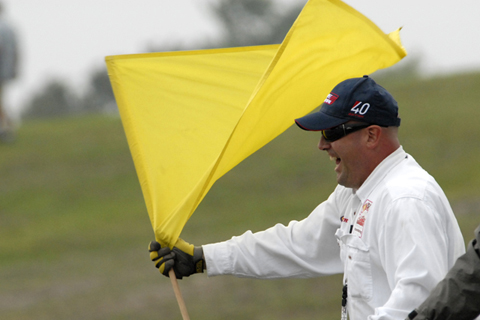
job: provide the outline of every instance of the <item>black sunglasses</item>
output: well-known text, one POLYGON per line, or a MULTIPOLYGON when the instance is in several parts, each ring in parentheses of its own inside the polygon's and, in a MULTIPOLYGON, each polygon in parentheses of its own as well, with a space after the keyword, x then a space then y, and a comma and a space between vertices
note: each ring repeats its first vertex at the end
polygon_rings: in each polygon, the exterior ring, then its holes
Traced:
POLYGON ((372 125, 370 124, 341 124, 341 125, 334 127, 330 129, 322 130, 322 134, 326 141, 331 142, 333 142, 349 134, 354 132, 368 127, 372 125))

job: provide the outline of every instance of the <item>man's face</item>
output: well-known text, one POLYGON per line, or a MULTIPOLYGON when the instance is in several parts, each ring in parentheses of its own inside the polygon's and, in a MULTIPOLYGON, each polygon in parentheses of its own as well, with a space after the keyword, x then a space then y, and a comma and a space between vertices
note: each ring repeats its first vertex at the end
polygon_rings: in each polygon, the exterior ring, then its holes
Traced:
POLYGON ((328 141, 322 136, 318 146, 319 149, 327 152, 331 159, 331 160, 335 162, 335 171, 337 174, 337 182, 341 185, 350 188, 357 189, 361 186, 368 176, 370 172, 366 163, 367 160, 364 153, 365 137, 365 128, 347 135, 335 141, 331 142, 328 141))

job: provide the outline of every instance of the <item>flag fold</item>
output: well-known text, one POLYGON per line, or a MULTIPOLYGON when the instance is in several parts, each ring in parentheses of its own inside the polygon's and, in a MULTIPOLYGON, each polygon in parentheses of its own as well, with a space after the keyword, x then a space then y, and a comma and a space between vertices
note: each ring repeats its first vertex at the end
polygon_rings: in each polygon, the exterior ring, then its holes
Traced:
POLYGON ((407 55, 400 42, 399 30, 387 35, 363 15, 339 0, 309 0, 280 46, 272 45, 220 49, 112 56, 106 57, 107 68, 149 215, 158 242, 173 247, 187 221, 215 182, 229 170, 291 126, 294 119, 303 116, 318 107, 332 88, 338 83, 348 78, 361 76, 392 65, 407 55))

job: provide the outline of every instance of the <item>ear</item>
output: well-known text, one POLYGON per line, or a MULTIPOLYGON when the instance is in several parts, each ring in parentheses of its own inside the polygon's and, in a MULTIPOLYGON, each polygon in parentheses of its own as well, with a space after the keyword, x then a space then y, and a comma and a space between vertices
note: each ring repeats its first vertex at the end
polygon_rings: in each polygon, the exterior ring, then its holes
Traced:
POLYGON ((383 132, 381 127, 377 125, 373 125, 366 128, 366 136, 367 134, 366 141, 366 146, 369 148, 375 148, 379 143, 383 132))

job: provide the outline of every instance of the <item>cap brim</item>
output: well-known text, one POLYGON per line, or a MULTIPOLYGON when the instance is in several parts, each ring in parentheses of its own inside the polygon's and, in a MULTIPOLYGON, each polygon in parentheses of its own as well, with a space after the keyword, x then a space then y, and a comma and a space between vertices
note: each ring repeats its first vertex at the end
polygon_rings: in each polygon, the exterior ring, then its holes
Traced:
POLYGON ((318 112, 312 113, 301 118, 295 119, 295 122, 301 129, 309 131, 319 131, 328 129, 342 124, 348 121, 348 119, 342 119, 330 116, 320 111, 318 112))

